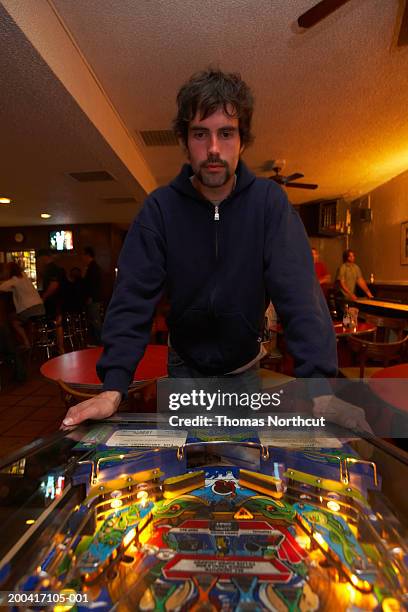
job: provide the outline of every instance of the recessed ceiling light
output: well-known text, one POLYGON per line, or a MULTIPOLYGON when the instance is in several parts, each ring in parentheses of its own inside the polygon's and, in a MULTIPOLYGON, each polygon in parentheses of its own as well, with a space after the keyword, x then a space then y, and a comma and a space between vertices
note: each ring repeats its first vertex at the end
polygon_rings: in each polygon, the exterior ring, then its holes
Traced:
POLYGON ((11 199, 6 197, 0 197, 0 204, 7 204, 11 203, 11 199))
POLYGON ((51 214, 45 213, 41 213, 41 218, 45 219, 49 219, 51 216, 51 214))

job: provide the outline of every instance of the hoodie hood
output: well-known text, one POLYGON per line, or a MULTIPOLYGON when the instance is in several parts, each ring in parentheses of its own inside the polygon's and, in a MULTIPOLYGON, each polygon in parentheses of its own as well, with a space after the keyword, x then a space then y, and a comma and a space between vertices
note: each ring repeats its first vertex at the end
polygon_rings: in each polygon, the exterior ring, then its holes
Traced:
MULTIPOLYGON (((193 186, 190 177, 194 174, 190 164, 184 164, 178 176, 170 183, 170 187, 182 194, 199 201, 203 201, 207 202, 208 200, 201 195, 193 186)), ((248 169, 242 160, 240 160, 237 166, 236 173, 237 179, 235 187, 229 197, 233 198, 252 184, 256 178, 254 174, 248 169)))

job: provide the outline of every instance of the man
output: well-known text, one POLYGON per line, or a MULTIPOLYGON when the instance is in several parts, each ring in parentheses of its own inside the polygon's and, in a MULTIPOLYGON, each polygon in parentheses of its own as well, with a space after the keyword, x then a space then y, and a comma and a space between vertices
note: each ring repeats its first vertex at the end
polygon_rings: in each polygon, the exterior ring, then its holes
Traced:
POLYGON ((64 297, 64 292, 66 285, 66 279, 65 270, 55 263, 53 254, 50 249, 40 249, 37 254, 37 260, 42 271, 42 278, 43 292, 41 296, 44 303, 47 317, 55 321, 56 327, 56 333, 57 347, 60 354, 64 354, 64 335, 62 323, 62 317, 64 297))
POLYGON ((316 275, 320 285, 326 285, 331 282, 331 277, 326 266, 323 262, 319 260, 319 254, 318 250, 314 247, 310 250, 312 251, 312 255, 314 263, 316 275))
POLYGON ((331 280, 331 277, 326 266, 323 262, 319 260, 319 254, 318 250, 314 247, 310 250, 312 251, 312 255, 314 263, 315 271, 318 280, 322 290, 327 300, 328 286, 331 280))
POLYGON ((65 309, 67 313, 77 315, 81 314, 85 310, 86 304, 85 305, 86 298, 85 294, 84 279, 80 268, 76 266, 70 269, 67 285, 67 294, 65 302, 65 309))
POLYGON ((368 298, 374 298, 368 287, 363 277, 361 270, 358 265, 355 264, 355 254, 350 248, 343 252, 343 263, 340 267, 337 275, 338 287, 338 299, 344 303, 348 301, 353 301, 357 299, 355 294, 356 286, 359 286, 368 298))
POLYGON ((333 327, 323 295, 316 280, 309 246, 303 225, 281 189, 274 181, 256 178, 239 158, 252 139, 251 126, 253 99, 251 91, 238 75, 210 69, 193 76, 180 90, 177 97, 178 112, 173 126, 189 162, 169 185, 158 189, 149 196, 129 231, 120 258, 117 282, 103 330, 104 353, 96 367, 106 390, 96 397, 71 408, 64 420, 65 427, 89 418, 105 418, 116 411, 148 342, 153 313, 163 291, 167 292, 171 306, 168 318, 170 337, 169 375, 195 377, 227 375, 245 378, 262 356, 261 344, 265 307, 271 299, 285 328, 287 345, 295 360, 296 374, 303 377, 333 376, 336 371, 336 351, 333 327))
POLYGON ((88 323, 94 340, 97 345, 101 344, 102 316, 102 270, 95 260, 95 255, 92 247, 88 246, 83 249, 83 260, 87 267, 84 277, 83 283, 86 299, 86 311, 88 323))

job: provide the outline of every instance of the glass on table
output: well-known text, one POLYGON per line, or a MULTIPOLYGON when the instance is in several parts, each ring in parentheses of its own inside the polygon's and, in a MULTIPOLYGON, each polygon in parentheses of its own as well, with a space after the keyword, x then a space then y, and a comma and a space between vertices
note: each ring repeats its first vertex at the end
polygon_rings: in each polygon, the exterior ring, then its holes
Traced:
POLYGON ((358 322, 358 317, 359 309, 355 307, 350 307, 349 309, 350 327, 355 331, 357 330, 358 322))

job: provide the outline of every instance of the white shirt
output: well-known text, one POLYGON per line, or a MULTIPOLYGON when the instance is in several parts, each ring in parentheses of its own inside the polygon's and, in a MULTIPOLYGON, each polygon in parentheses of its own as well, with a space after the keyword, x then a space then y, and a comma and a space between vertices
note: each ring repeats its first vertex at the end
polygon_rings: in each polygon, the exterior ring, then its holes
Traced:
POLYGON ((0 284, 0 291, 9 292, 13 292, 13 299, 17 314, 33 306, 43 304, 43 302, 38 292, 35 288, 32 282, 25 273, 20 277, 14 276, 8 280, 5 281, 0 284))

